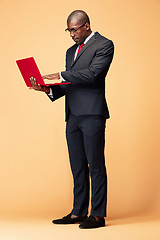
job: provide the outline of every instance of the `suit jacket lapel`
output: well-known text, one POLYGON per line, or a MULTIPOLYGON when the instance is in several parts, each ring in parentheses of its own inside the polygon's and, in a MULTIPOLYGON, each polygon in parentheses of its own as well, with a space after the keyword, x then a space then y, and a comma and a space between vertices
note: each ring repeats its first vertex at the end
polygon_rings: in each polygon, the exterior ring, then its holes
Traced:
POLYGON ((85 51, 96 39, 98 33, 95 33, 90 39, 83 47, 79 53, 75 60, 74 59, 75 54, 74 56, 73 54, 72 62, 71 63, 71 67, 74 65, 79 58, 85 51))
POLYGON ((76 49, 77 49, 77 45, 76 44, 72 52, 71 61, 70 68, 74 62, 74 58, 76 49))

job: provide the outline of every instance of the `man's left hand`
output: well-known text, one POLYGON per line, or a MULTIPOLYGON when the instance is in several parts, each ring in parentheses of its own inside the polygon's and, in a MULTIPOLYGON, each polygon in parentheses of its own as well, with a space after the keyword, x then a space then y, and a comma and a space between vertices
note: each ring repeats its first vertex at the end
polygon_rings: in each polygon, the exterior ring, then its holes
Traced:
POLYGON ((44 80, 45 79, 52 80, 56 80, 60 79, 60 74, 58 73, 53 73, 55 74, 51 74, 42 76, 44 80))

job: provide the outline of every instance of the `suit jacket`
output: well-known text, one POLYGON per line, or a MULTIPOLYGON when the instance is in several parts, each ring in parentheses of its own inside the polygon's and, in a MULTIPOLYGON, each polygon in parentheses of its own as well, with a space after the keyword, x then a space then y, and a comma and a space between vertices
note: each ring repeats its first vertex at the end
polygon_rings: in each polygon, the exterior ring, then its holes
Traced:
POLYGON ((67 81, 72 83, 69 85, 59 85, 51 86, 53 93, 54 98, 49 98, 54 101, 65 95, 66 122, 68 120, 69 112, 77 116, 84 115, 100 115, 106 118, 110 118, 109 112, 107 104, 105 97, 105 78, 106 76, 113 58, 114 50, 114 45, 112 41, 102 36, 98 32, 97 31, 83 47, 74 61, 75 52, 77 48, 77 44, 74 45, 67 50, 66 55, 66 70, 61 73, 63 78, 67 81))

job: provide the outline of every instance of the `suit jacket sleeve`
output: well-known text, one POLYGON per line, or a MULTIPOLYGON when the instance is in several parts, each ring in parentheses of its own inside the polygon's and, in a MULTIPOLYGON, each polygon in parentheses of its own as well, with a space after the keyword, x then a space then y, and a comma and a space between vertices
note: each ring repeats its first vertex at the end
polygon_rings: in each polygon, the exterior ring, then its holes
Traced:
POLYGON ((46 93, 48 97, 49 97, 52 102, 60 98, 65 95, 65 87, 67 86, 61 85, 54 85, 56 86, 53 85, 49 87, 52 89, 53 94, 53 98, 51 97, 46 93))
POLYGON ((77 70, 73 70, 65 71, 61 72, 63 78, 72 83, 73 85, 78 84, 86 84, 93 83, 95 82, 97 77, 99 74, 107 69, 107 72, 112 61, 114 50, 114 45, 112 41, 110 40, 106 42, 105 42, 99 47, 97 48, 96 53, 89 67, 88 67, 84 69, 77 70))

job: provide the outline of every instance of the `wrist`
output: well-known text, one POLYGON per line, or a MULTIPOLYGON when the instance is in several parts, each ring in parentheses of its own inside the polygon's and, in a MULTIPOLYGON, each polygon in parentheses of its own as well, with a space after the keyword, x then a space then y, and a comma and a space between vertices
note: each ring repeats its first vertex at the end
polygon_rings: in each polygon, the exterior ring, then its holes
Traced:
POLYGON ((49 93, 50 93, 50 88, 45 86, 44 85, 43 90, 44 92, 49 93))

